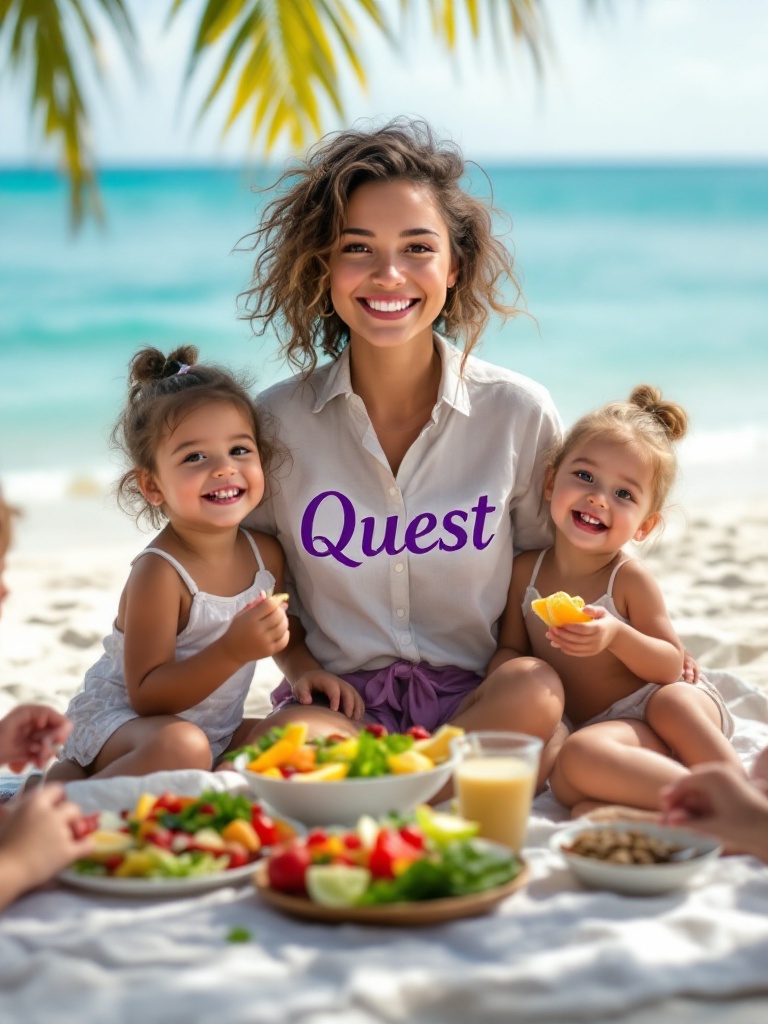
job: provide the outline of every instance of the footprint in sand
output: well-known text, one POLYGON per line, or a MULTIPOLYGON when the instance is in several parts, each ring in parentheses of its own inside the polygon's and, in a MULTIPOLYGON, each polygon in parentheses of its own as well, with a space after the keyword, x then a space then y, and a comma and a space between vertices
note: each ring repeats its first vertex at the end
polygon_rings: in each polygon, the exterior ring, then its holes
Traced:
POLYGON ((33 616, 25 620, 27 624, 49 626, 56 626, 61 625, 68 620, 65 618, 45 618, 41 616, 33 616))

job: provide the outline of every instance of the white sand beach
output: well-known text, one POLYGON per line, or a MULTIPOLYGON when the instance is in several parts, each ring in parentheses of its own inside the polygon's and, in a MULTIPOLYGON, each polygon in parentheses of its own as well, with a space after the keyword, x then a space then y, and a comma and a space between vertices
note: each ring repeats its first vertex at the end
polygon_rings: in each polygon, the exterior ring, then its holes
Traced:
MULTIPOLYGON (((0 715, 21 701, 43 701, 63 710, 80 685, 85 671, 101 652, 101 640, 110 628, 131 559, 151 539, 120 511, 109 494, 86 494, 45 506, 29 502, 17 522, 14 546, 8 557, 7 579, 11 592, 0 621, 0 715)), ((660 583, 679 634, 704 668, 730 668, 746 681, 768 691, 768 496, 757 486, 740 490, 750 496, 725 502, 702 500, 703 483, 709 475, 699 468, 683 492, 680 505, 670 510, 664 532, 640 550, 660 583)), ((268 692, 278 677, 273 662, 260 663, 246 708, 248 715, 262 715, 269 709, 268 692)), ((754 485, 765 479, 753 465, 749 476, 754 485)), ((720 473, 712 471, 720 491, 720 473)))

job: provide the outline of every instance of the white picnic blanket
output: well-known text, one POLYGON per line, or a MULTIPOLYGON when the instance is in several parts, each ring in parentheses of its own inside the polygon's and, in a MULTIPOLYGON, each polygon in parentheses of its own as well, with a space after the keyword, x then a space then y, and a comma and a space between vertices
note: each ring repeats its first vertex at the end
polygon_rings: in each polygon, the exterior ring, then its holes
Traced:
MULTIPOLYGON (((674 1022, 729 1020, 729 1024, 764 1019, 768 1004, 768 868, 748 857, 723 857, 684 890, 659 897, 627 897, 582 889, 546 844, 565 815, 550 795, 537 798, 525 852, 533 879, 488 916, 423 928, 385 928, 310 924, 284 917, 264 906, 248 885, 175 900, 121 899, 52 886, 23 898, 0 917, 0 1019, 18 1024, 64 1024, 222 1021, 226 1024, 364 1024, 403 1021, 425 1024, 479 1024, 616 1020, 674 1022), (235 926, 250 932, 250 941, 234 944, 227 937, 235 926)), ((140 778, 72 783, 71 794, 88 810, 131 805, 142 790, 195 793, 208 786, 231 788, 243 785, 234 773, 173 772, 140 778)), ((710 673, 737 719, 736 745, 747 764, 768 741, 768 699, 728 672, 710 673)))

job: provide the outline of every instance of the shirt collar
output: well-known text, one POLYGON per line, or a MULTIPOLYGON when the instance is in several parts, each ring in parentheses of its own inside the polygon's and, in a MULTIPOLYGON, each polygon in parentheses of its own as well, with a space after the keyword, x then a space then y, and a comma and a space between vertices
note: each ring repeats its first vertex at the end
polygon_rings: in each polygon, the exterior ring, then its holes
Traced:
MULTIPOLYGON (((442 361, 442 372, 436 408, 444 402, 466 415, 470 414, 471 404, 465 379, 461 373, 461 364, 462 352, 435 331, 433 337, 442 361)), ((338 358, 328 366, 324 381, 317 386, 315 403, 312 412, 319 413, 328 402, 340 395, 352 395, 352 390, 349 357, 349 348, 347 344, 338 358)))

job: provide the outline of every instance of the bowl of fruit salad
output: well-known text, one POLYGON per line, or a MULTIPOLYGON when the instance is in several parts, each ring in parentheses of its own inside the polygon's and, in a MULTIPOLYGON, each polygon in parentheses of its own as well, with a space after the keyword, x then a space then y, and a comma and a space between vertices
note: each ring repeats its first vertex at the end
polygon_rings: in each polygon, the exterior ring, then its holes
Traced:
POLYGON ((64 881, 84 889, 136 895, 180 893, 249 880, 257 861, 271 848, 296 836, 297 830, 290 823, 271 817, 262 806, 244 793, 207 791, 196 797, 167 793, 141 793, 134 807, 120 812, 106 811, 85 816, 82 820, 80 832, 91 834, 93 849, 89 857, 78 860, 59 877, 64 881))
POLYGON ((314 829, 273 849, 257 868, 253 881, 262 900, 287 914, 316 920, 394 925, 427 924, 485 913, 527 881, 527 867, 511 849, 477 838, 478 824, 419 804, 412 814, 389 816, 378 821, 367 815, 360 818, 354 829, 314 829))
POLYGON ((417 726, 402 734, 389 734, 379 725, 366 725, 356 736, 309 737, 306 723, 294 722, 282 727, 274 728, 260 738, 257 744, 233 752, 227 757, 247 782, 253 794, 277 813, 309 826, 326 824, 353 825, 363 814, 377 818, 393 812, 403 814, 434 797, 449 780, 456 760, 450 749, 450 740, 464 731, 447 724, 431 734, 417 726))

